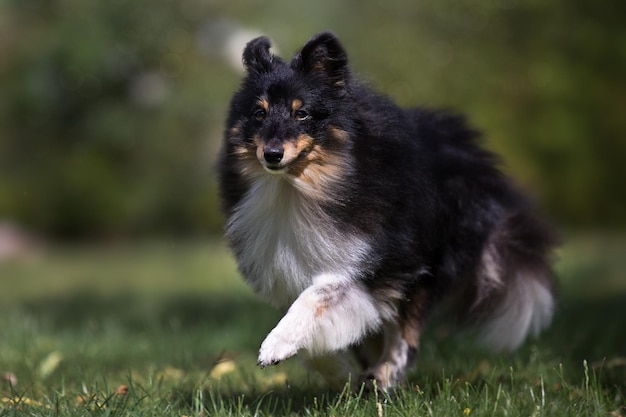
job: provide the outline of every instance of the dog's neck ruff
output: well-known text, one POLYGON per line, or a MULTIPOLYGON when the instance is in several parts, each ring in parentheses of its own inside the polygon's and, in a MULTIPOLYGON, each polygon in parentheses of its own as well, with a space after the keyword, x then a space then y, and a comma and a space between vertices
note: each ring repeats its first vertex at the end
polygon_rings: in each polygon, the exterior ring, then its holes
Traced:
POLYGON ((227 222, 226 231, 237 257, 241 271, 255 291, 270 303, 281 308, 286 308, 321 274, 338 276, 338 280, 353 279, 369 251, 369 244, 359 237, 338 230, 333 221, 323 210, 319 202, 305 195, 286 176, 264 175, 255 179, 241 201, 237 204, 227 222))

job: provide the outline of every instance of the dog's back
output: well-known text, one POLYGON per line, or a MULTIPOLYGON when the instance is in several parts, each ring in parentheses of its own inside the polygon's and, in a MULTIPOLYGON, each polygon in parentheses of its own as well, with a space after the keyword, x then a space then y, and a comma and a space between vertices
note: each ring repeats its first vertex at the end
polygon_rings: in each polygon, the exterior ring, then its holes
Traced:
POLYGON ((481 335, 485 344, 497 350, 511 350, 517 348, 529 333, 536 334, 550 322, 555 304, 553 296, 555 281, 551 266, 551 252, 557 241, 553 229, 536 213, 532 203, 512 182, 497 169, 499 158, 479 146, 480 135, 468 127, 463 117, 425 109, 413 109, 408 111, 416 123, 418 136, 424 144, 441 204, 435 210, 449 220, 441 222, 446 225, 439 232, 444 234, 442 256, 437 275, 450 281, 443 289, 456 303, 457 312, 464 322, 481 325, 481 335))

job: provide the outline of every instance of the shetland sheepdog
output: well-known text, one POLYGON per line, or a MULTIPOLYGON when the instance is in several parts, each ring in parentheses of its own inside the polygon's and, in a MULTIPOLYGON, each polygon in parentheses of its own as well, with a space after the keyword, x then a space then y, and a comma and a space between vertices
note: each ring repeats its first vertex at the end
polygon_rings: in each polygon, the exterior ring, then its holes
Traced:
POLYGON ((226 234, 243 276, 261 297, 285 313, 261 344, 257 359, 261 367, 276 364, 297 354, 335 386, 373 381, 385 391, 401 383, 414 361, 425 325, 439 306, 451 306, 463 323, 478 326, 477 335, 491 348, 505 350, 517 349, 528 335, 540 332, 553 316, 555 282, 549 261, 555 243, 550 226, 536 214, 532 203, 497 167, 499 159, 478 145, 479 133, 468 126, 462 116, 424 108, 403 109, 353 78, 344 49, 334 34, 325 31, 311 38, 289 63, 271 53, 267 36, 249 41, 242 54, 246 75, 231 101, 218 167, 221 200, 226 219, 226 234))

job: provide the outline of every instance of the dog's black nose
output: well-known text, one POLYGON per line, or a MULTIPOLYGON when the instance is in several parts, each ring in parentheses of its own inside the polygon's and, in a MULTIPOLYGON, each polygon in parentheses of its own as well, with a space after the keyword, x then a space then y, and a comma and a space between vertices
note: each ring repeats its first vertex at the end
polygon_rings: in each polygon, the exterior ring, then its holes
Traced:
POLYGON ((266 146, 264 149, 263 155, 266 162, 273 165, 280 163, 284 155, 284 150, 282 146, 266 146))

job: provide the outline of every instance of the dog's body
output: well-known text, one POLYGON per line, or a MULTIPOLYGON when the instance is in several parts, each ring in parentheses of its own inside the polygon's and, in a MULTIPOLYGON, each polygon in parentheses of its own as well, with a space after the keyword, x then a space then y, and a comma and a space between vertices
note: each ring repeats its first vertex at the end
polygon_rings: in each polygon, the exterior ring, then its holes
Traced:
POLYGON ((535 217, 528 202, 495 167, 496 158, 476 145, 477 136, 460 117, 419 108, 404 110, 351 79, 344 50, 332 33, 322 33, 310 40, 289 64, 270 54, 268 38, 252 40, 243 52, 247 75, 231 103, 219 168, 222 201, 227 220, 227 234, 243 276, 264 299, 287 313, 262 343, 258 359, 261 366, 277 363, 301 352, 334 383, 375 379, 384 390, 401 382, 417 351, 423 326, 434 308, 446 301, 467 323, 481 324, 483 340, 495 349, 513 349, 520 345, 528 333, 536 333, 550 322, 553 309, 553 280, 548 257, 553 243, 548 229, 535 217))

